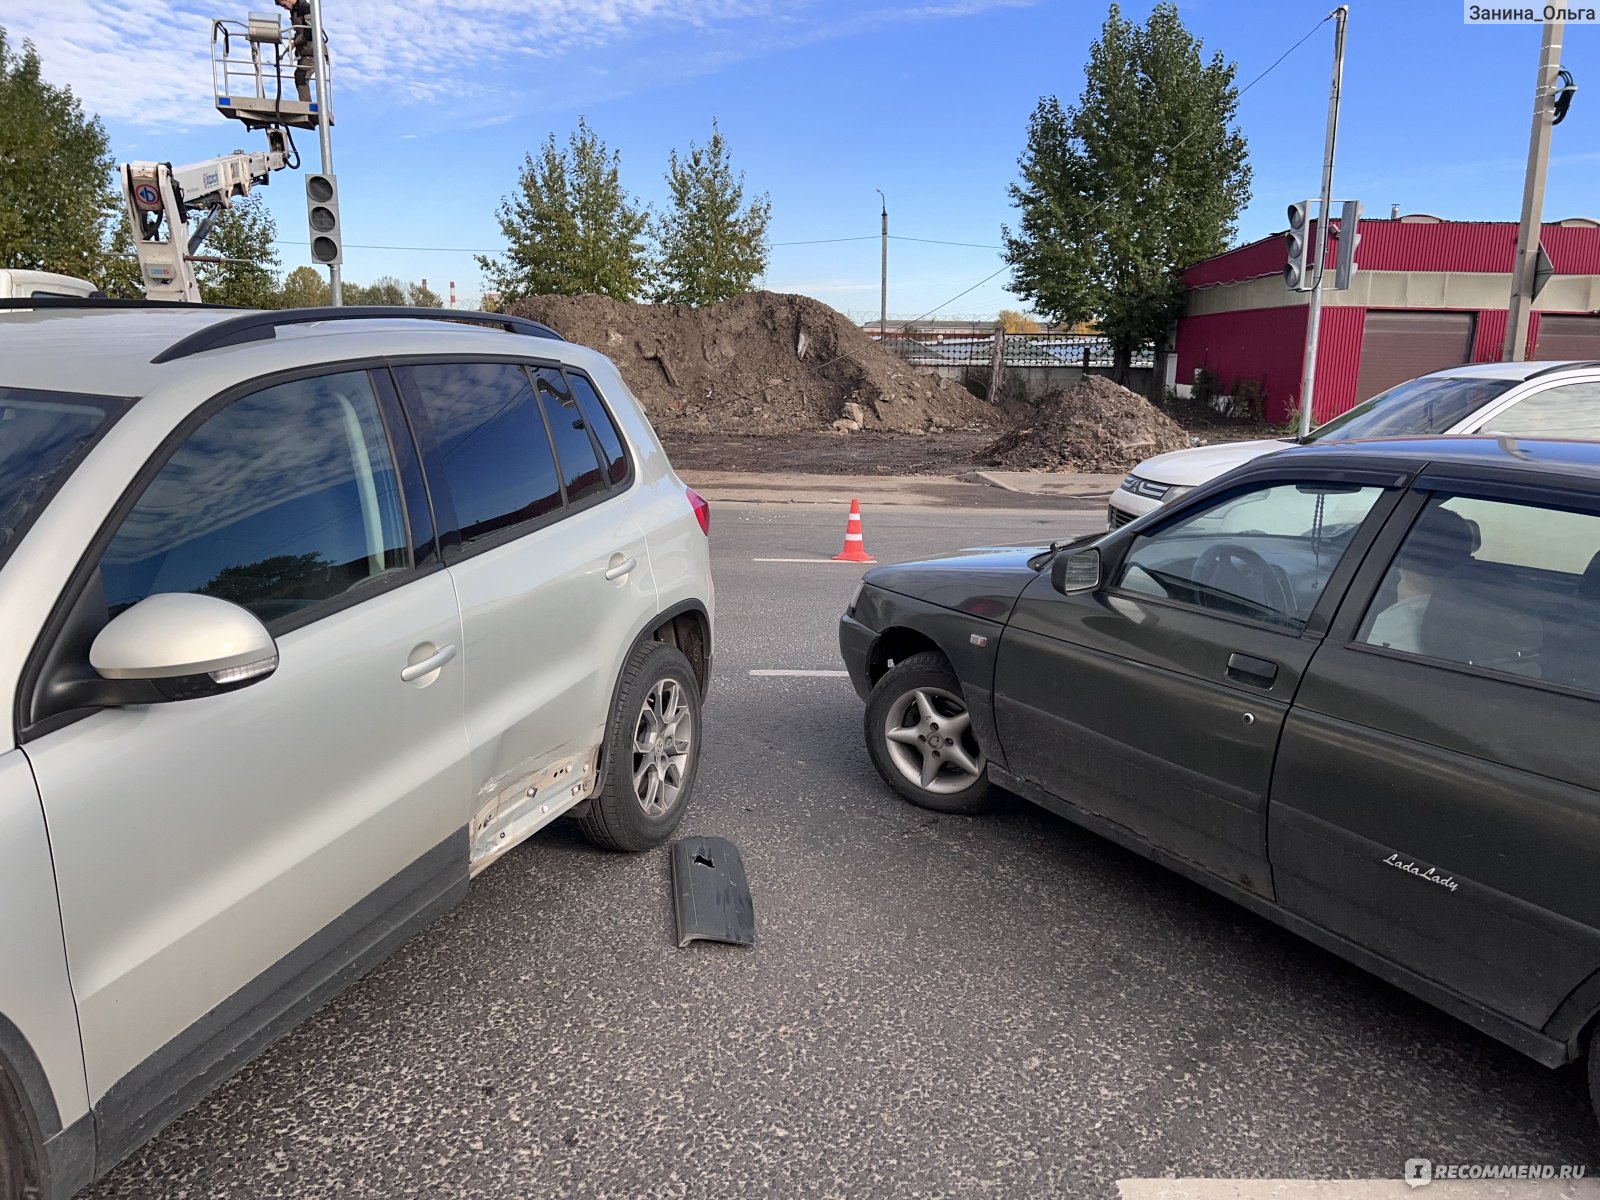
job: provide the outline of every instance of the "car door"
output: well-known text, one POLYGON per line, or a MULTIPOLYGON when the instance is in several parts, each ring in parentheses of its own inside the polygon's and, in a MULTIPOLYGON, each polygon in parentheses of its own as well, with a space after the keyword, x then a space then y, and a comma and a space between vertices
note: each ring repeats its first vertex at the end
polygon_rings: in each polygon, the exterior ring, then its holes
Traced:
POLYGON ((89 636, 111 616, 152 594, 193 591, 230 600, 253 611, 276 636, 280 666, 273 675, 241 690, 209 698, 72 713, 50 711, 52 670, 87 670, 87 638, 70 615, 44 650, 24 741, 46 817, 90 1094, 97 1102, 103 1152, 116 1156, 153 1127, 154 1113, 206 1089, 210 1068, 246 1055, 429 908, 466 884, 469 781, 462 712, 461 623, 451 581, 435 557, 425 497, 401 477, 421 477, 397 408, 386 415, 367 371, 351 370, 287 379, 209 404, 168 439, 109 519, 80 567, 62 611, 90 615, 89 636))
POLYGON ((1600 968, 1600 836, 1600 747, 1600 501, 1575 495, 1532 497, 1525 482, 1493 484, 1424 476, 1378 544, 1308 671, 1285 727, 1272 787, 1270 845, 1281 904, 1462 996, 1470 997, 1526 1026, 1540 1028, 1574 987, 1600 968), (1451 560, 1438 552, 1466 528, 1466 547, 1451 560))
POLYGON ((474 788, 473 861, 477 870, 589 794, 609 711, 619 658, 658 604, 644 534, 632 508, 628 474, 602 468, 602 455, 561 368, 501 362, 450 362, 400 365, 402 390, 428 430, 425 456, 436 495, 448 495, 456 537, 445 552, 460 601, 465 629, 466 709, 474 788))
POLYGON ((1043 574, 1025 589, 1000 642, 995 681, 998 731, 1011 770, 1075 805, 1123 825, 1159 847, 1260 895, 1272 894, 1266 847, 1265 806, 1274 750, 1286 711, 1365 538, 1394 473, 1342 472, 1336 480, 1299 475, 1253 479, 1108 543, 1107 584, 1093 592, 1061 596, 1043 574))

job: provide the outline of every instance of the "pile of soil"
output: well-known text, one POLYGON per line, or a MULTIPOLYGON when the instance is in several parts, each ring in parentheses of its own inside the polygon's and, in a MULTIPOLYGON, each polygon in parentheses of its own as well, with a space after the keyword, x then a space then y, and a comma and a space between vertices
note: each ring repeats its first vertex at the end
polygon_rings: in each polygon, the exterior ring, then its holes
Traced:
POLYGON ((1189 446, 1189 438, 1182 428, 1147 399, 1101 376, 1089 375, 1067 389, 1048 393, 1037 402, 1031 418, 990 444, 981 456, 988 465, 1016 470, 1064 470, 1099 473, 1123 472, 1152 455, 1189 446))
POLYGON ((598 295, 529 297, 509 306, 507 312, 546 323, 570 340, 602 352, 612 359, 656 426, 666 434, 708 432, 765 435, 832 429, 845 433, 864 429, 917 433, 1004 425, 999 413, 960 386, 936 376, 920 374, 875 343, 842 314, 817 300, 797 295, 753 292, 713 306, 626 304, 598 295))

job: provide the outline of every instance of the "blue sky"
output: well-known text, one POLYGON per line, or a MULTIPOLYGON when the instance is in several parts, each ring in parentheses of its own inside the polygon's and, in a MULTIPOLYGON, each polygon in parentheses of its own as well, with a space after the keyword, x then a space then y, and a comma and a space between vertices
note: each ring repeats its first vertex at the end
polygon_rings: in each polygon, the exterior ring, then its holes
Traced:
MULTIPOLYGON (((463 305, 476 300, 481 278, 470 253, 356 248, 351 244, 498 249, 495 204, 513 187, 522 156, 552 131, 563 141, 581 113, 621 158, 624 184, 643 200, 660 204, 668 150, 706 139, 716 117, 751 188, 771 194, 775 244, 847 237, 865 240, 774 247, 766 286, 813 295, 860 318, 878 308, 878 187, 888 195, 892 234, 977 245, 891 242, 889 312, 907 319, 939 306, 944 315, 988 315, 1015 302, 1002 275, 952 301, 1001 265, 995 250, 1030 113, 1042 94, 1077 97, 1087 50, 1107 12, 1096 0, 495 0, 325 0, 338 106, 334 150, 347 243, 346 279, 426 278, 437 291, 454 278, 463 305)), ((1465 26, 1461 0, 1357 0, 1352 6, 1336 194, 1363 199, 1370 215, 1387 216, 1391 203, 1455 219, 1517 219, 1540 34, 1538 26, 1465 26)), ((179 0, 171 5, 130 6, 123 0, 56 0, 9 7, 0 24, 38 44, 49 78, 69 84, 106 122, 117 157, 187 162, 261 141, 212 109, 206 57, 212 16, 239 17, 268 0, 179 0)), ((1331 21, 1243 98, 1240 115, 1255 171, 1254 198, 1240 220, 1241 241, 1282 229, 1284 204, 1317 191, 1333 29, 1331 21)), ((1600 25, 1568 26, 1564 62, 1582 85, 1569 120, 1556 130, 1545 217, 1600 214, 1600 25)), ((1328 13, 1329 0, 1199 0, 1179 7, 1191 32, 1238 63, 1241 85, 1254 78, 1328 13)), ((279 225, 285 269, 306 261, 302 183, 284 171, 266 191, 279 225)), ((308 165, 316 162, 315 137, 300 137, 308 165)), ((1150 4, 1136 1, 1123 10, 1142 19, 1150 4)))

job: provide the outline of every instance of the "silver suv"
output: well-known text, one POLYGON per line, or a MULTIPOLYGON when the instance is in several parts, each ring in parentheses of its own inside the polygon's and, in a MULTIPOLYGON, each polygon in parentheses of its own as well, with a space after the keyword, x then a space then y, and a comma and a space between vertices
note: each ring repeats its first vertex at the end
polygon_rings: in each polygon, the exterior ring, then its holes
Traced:
POLYGON ((0 1197, 69 1195, 98 1176, 465 892, 469 878, 558 816, 571 813, 599 846, 642 851, 668 838, 689 802, 701 744, 701 701, 711 670, 713 601, 706 503, 676 477, 645 416, 609 360, 529 321, 482 314, 346 309, 259 312, 63 303, 0 317, 0 684, 13 715, 0 754, 0 1197))

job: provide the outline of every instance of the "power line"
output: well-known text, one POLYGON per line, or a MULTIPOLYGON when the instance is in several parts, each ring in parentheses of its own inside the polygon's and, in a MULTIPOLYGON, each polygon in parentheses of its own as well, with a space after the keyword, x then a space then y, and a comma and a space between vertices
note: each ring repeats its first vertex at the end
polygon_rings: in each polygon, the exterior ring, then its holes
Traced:
POLYGON ((1247 92, 1269 74, 1296 50, 1314 35, 1335 13, 1331 12, 1318 22, 1298 41, 1287 50, 1276 60, 1249 83, 1240 89, 1240 96, 1247 92))
POLYGON ((890 234, 890 240, 895 240, 939 245, 974 248, 998 251, 1004 248, 997 245, 973 243, 914 237, 890 234))

